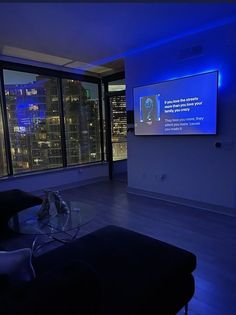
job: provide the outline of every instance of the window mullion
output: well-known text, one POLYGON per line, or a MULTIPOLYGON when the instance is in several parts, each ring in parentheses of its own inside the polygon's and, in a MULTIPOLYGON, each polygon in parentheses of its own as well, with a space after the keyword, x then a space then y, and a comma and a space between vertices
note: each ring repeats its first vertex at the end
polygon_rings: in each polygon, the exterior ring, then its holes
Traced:
POLYGON ((11 150, 10 139, 8 122, 7 113, 6 101, 5 92, 4 81, 3 74, 3 70, 1 67, 0 72, 0 85, 1 83, 0 89, 0 93, 2 109, 2 117, 4 134, 5 148, 6 160, 8 172, 8 175, 13 175, 13 168, 12 161, 11 150))
POLYGON ((66 143, 65 128, 65 124, 64 109, 63 94, 62 79, 60 78, 58 78, 58 87, 59 101, 60 119, 60 126, 61 140, 62 158, 63 163, 63 167, 66 167, 67 165, 67 154, 66 143))

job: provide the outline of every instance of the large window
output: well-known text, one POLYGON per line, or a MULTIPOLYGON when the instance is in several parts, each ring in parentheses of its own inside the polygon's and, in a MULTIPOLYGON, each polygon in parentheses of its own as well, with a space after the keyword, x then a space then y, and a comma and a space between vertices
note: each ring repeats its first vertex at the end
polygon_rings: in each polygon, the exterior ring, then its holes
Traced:
POLYGON ((98 88, 98 84, 83 82, 76 80, 74 80, 62 79, 65 125, 67 156, 67 161, 68 165, 100 161, 101 159, 101 147, 100 124, 99 111, 98 88))
POLYGON ((2 105, 0 102, 0 176, 4 176, 7 175, 7 167, 6 160, 5 149, 4 132, 3 126, 2 113, 2 105))
POLYGON ((100 106, 99 79, 43 69, 34 67, 20 65, 15 69, 8 70, 3 68, 3 76, 4 90, 0 91, 2 95, 3 104, 0 103, 0 177, 31 172, 97 162, 101 161, 104 155, 102 145, 103 141, 102 126, 103 114, 100 106), (30 72, 23 72, 28 68, 30 72))
POLYGON ((13 170, 14 174, 28 171, 43 170, 62 166, 61 136, 60 129, 60 122, 57 78, 43 76, 35 74, 4 70, 4 81, 8 123, 13 170))

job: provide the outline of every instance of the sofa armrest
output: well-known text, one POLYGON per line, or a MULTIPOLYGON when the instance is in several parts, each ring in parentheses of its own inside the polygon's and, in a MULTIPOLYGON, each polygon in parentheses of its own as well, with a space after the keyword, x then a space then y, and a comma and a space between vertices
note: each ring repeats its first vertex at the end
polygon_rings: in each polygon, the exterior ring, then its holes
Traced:
POLYGON ((1 206, 0 215, 0 230, 4 230, 3 231, 7 230, 8 219, 18 212, 23 210, 29 207, 40 204, 42 203, 42 199, 39 197, 27 192, 17 189, 11 189, 13 190, 0 191, 0 202, 1 206))

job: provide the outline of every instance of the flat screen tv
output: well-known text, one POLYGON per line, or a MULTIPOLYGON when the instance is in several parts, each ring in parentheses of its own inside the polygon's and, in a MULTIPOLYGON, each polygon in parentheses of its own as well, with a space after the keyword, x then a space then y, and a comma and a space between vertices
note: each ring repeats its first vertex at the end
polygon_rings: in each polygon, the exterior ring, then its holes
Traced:
POLYGON ((133 91, 134 99, 134 111, 135 135, 203 135, 216 134, 217 108, 218 71, 215 71, 207 73, 171 80, 150 85, 135 87, 133 91))

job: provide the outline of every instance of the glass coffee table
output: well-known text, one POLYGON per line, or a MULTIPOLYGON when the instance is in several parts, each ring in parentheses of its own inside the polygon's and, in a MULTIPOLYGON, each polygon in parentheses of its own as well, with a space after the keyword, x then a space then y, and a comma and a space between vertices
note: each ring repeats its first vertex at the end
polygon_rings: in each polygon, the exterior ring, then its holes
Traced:
POLYGON ((69 213, 58 214, 58 213, 51 214, 41 219, 38 218, 38 213, 41 205, 34 206, 26 209, 18 213, 9 220, 9 227, 15 232, 22 234, 28 234, 35 235, 32 245, 32 250, 36 251, 44 245, 48 243, 53 241, 57 241, 63 243, 74 240, 77 236, 81 226, 82 226, 90 222, 95 216, 96 212, 93 206, 87 204, 82 202, 72 201, 67 202, 70 210, 69 213), (37 244, 41 242, 39 240, 41 235, 46 236, 47 241, 37 244), (73 233, 68 233, 73 230, 73 233))

